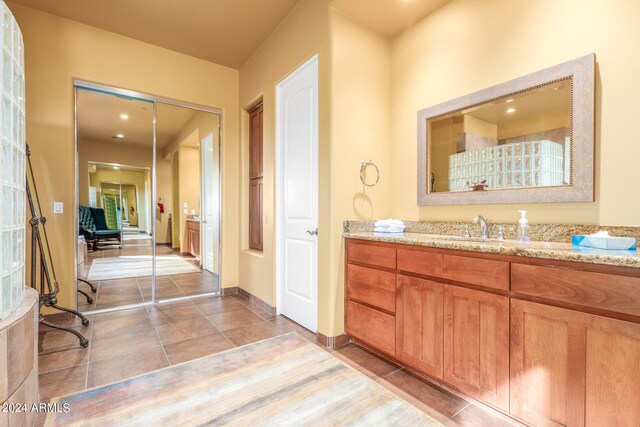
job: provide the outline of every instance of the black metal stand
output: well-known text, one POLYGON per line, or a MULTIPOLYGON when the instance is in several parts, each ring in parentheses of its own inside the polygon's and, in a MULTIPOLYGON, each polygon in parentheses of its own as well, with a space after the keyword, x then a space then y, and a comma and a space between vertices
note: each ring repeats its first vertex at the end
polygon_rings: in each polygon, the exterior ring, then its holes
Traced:
POLYGON ((78 281, 80 281, 86 284, 90 287, 92 292, 95 293, 97 292, 97 288, 91 283, 88 281, 84 279, 78 278, 78 281))
MULTIPOLYGON (((88 304, 92 304, 94 301, 92 297, 78 287, 77 292, 81 294, 85 297, 88 304)), ((84 283, 90 287, 92 292, 95 293, 97 292, 97 288, 92 284, 86 280, 85 279, 77 278, 78 282, 82 282, 84 283)))
POLYGON ((94 300, 92 300, 94 299, 87 294, 87 293, 80 289, 77 289, 77 292, 81 294, 85 297, 88 304, 92 304, 94 300))
MULTIPOLYGON (((39 308, 41 312, 42 306, 51 307, 72 314, 80 318, 83 326, 89 326, 89 321, 82 314, 75 310, 57 305, 57 295, 59 288, 56 277, 45 227, 46 218, 41 216, 39 199, 33 175, 29 148, 27 144, 27 175, 26 190, 32 217, 29 222, 32 229, 31 264, 31 286, 38 291, 37 286, 38 281, 37 266, 39 257, 40 267, 39 308), (39 251, 40 257, 36 256, 39 251)), ((40 313, 39 322, 50 327, 71 333, 77 336, 82 347, 88 347, 89 340, 77 331, 48 321, 40 313)))

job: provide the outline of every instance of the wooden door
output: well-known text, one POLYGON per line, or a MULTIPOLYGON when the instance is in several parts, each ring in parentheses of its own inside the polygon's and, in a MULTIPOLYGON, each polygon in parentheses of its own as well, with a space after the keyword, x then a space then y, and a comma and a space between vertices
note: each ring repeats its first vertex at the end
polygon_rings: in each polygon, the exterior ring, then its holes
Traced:
POLYGON ((539 426, 584 426, 585 335, 584 326, 588 316, 581 313, 545 305, 511 299, 511 384, 510 411, 513 415, 539 426))
POLYGON ((250 179, 263 178, 263 104, 261 103, 249 111, 249 169, 250 179))
POLYGON ((315 55, 278 84, 276 88, 276 188, 276 272, 277 304, 280 313, 313 332, 317 330, 318 296, 318 232, 319 221, 318 134, 319 119, 318 110, 318 56, 315 55))
POLYGON ((640 325, 545 305, 512 299, 511 308, 511 392, 510 413, 538 426, 640 426, 640 376, 636 375, 640 368, 640 325))
POLYGON ((251 249, 262 251, 263 249, 263 224, 262 220, 263 216, 263 183, 261 178, 250 180, 249 195, 249 245, 251 249))
POLYGON ((200 232, 199 228, 192 227, 188 227, 187 231, 188 235, 188 247, 189 251, 194 257, 199 258, 200 254, 200 232))
POLYGON ((509 404, 509 305, 507 297, 449 285, 444 285, 444 380, 471 396, 502 409, 508 410, 509 404))
POLYGON ((261 103, 249 111, 249 248, 254 250, 263 251, 263 142, 263 104, 261 103))
POLYGON ((406 276, 398 275, 396 283, 396 356, 402 361, 425 373, 442 380, 443 370, 443 284, 431 281, 406 276))
POLYGON ((640 324, 594 316, 586 330, 586 373, 585 426, 592 427, 609 425, 618 427, 629 426, 640 427, 640 324))

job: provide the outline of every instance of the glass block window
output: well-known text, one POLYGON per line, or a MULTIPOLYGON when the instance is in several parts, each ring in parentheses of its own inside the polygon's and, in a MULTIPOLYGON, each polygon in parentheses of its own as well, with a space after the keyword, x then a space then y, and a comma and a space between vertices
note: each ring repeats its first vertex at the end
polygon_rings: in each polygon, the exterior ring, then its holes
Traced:
POLYGON ((26 220, 25 165, 25 99, 23 39, 20 30, 12 14, 4 2, 0 2, 2 30, 0 34, 0 44, 2 51, 0 58, 1 85, 0 126, 0 295, 0 319, 4 319, 22 303, 25 286, 25 224, 26 220))

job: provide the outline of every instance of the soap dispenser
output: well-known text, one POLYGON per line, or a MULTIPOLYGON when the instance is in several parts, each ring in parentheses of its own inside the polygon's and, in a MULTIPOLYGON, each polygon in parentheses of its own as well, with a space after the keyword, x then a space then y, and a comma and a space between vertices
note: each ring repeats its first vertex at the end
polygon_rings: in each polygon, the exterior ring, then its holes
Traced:
POLYGON ((518 234, 518 240, 524 242, 529 241, 529 237, 527 235, 528 220, 526 217, 527 210, 519 210, 518 212, 521 214, 521 218, 519 219, 518 234))

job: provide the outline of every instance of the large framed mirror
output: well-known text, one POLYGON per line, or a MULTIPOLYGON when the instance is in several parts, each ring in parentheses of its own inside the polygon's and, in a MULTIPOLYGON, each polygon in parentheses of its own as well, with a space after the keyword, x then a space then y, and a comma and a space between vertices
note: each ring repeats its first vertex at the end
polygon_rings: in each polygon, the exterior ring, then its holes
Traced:
POLYGON ((550 202, 593 202, 595 55, 588 55, 422 110, 418 112, 418 205, 550 202))

